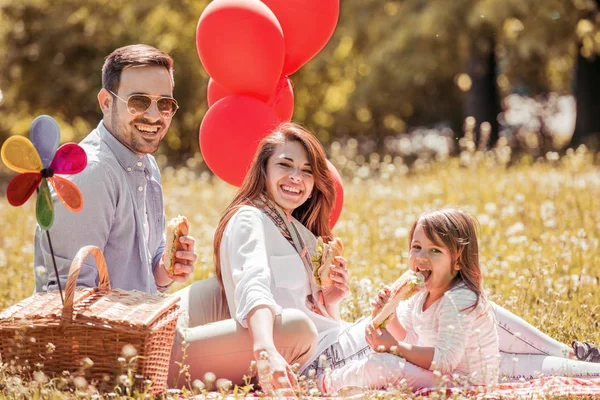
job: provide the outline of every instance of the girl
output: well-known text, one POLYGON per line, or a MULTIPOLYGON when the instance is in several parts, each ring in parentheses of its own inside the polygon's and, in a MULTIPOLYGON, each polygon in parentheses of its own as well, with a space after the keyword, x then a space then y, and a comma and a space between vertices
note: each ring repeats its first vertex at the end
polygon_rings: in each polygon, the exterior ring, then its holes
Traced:
MULTIPOLYGON (((478 243, 473 219, 464 212, 452 208, 423 213, 412 227, 409 238, 410 248, 409 268, 424 275, 425 283, 423 291, 410 298, 401 314, 393 314, 380 335, 370 323, 366 322, 365 335, 366 340, 372 350, 385 349, 385 353, 373 353, 324 374, 321 383, 323 392, 330 394, 347 385, 385 388, 389 385, 397 385, 403 378, 413 390, 436 386, 441 376, 478 385, 497 383, 499 367, 499 346, 494 315, 483 293, 478 255, 478 243)), ((374 307, 381 307, 390 295, 389 287, 385 287, 379 294, 374 307)))

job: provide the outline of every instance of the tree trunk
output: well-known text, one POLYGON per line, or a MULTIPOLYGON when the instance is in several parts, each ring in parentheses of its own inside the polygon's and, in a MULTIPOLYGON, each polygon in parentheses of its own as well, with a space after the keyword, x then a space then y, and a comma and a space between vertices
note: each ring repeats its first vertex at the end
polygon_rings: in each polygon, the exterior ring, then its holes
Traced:
POLYGON ((498 138, 498 123, 497 118, 500 111, 499 93, 497 88, 496 77, 497 62, 494 50, 495 42, 492 38, 479 37, 471 46, 471 53, 467 68, 467 72, 471 79, 472 83, 471 87, 466 96, 466 116, 471 116, 475 118, 476 122, 476 127, 474 132, 477 145, 481 146, 480 126, 483 122, 487 122, 491 125, 490 137, 486 139, 488 144, 486 147, 492 147, 496 142, 498 138))
POLYGON ((571 140, 570 147, 576 147, 581 144, 585 144, 595 149, 600 148, 600 57, 596 56, 591 60, 587 59, 579 53, 577 61, 575 83, 576 113, 576 120, 575 131, 571 140))

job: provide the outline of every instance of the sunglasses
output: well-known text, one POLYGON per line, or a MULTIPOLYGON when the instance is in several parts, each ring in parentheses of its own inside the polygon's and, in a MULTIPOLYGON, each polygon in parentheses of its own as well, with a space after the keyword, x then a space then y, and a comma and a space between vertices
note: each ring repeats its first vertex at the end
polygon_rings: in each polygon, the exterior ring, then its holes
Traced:
POLYGON ((168 97, 153 97, 143 94, 131 94, 126 100, 120 97, 115 93, 109 90, 110 93, 120 100, 126 103, 128 112, 132 115, 138 115, 144 113, 151 106, 153 102, 156 102, 158 110, 163 118, 172 118, 179 107, 177 102, 174 98, 168 97))

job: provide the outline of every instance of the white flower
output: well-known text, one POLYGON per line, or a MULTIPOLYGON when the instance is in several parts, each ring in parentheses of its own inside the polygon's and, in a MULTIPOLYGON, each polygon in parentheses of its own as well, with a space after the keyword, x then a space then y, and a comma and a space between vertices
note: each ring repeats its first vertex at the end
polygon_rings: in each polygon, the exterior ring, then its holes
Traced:
POLYGON ((394 232, 394 234, 395 238, 399 238, 400 239, 408 237, 409 232, 407 228, 403 227, 398 227, 394 232))
POLYGON ((489 202, 485 204, 484 209, 487 214, 489 214, 493 215, 497 213, 497 206, 495 203, 489 202))
MULTIPOLYGON (((216 382, 216 386, 218 390, 222 390, 227 391, 231 388, 232 384, 233 383, 229 380, 225 378, 219 378, 216 382)), ((285 378, 282 377, 278 379, 284 379, 285 381, 285 378)))
POLYGON ((216 381, 216 376, 215 374, 211 372, 208 372, 204 374, 204 381, 208 383, 212 383, 216 381))
POLYGON ((122 356, 128 359, 129 359, 137 355, 137 351, 135 347, 134 346, 130 344, 126 344, 122 349, 122 356))
POLYGON ((192 386, 195 390, 200 391, 204 390, 205 388, 205 384, 199 379, 195 379, 192 384, 192 386))

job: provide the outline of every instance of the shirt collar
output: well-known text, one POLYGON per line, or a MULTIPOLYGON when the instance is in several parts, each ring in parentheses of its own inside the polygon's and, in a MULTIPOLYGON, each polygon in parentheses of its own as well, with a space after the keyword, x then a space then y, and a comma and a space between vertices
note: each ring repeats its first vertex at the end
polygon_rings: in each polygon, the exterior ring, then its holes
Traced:
POLYGON ((148 164, 147 160, 148 156, 144 155, 141 157, 134 153, 117 139, 105 126, 103 120, 101 120, 97 128, 101 140, 105 142, 114 154, 117 160, 124 170, 129 172, 136 168, 140 169, 137 163, 141 161, 142 163, 142 170, 146 168, 148 164))

